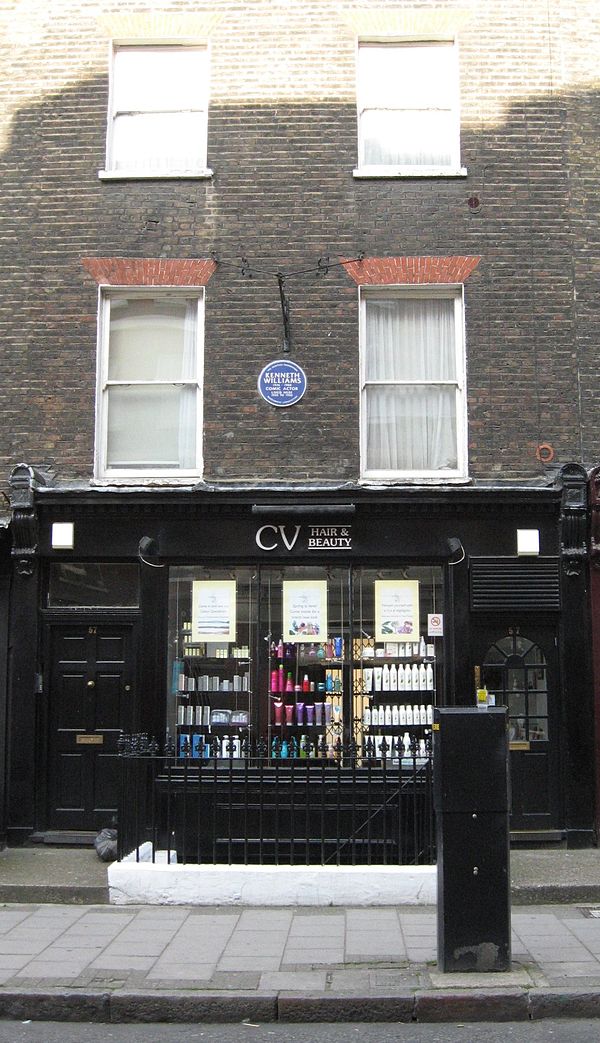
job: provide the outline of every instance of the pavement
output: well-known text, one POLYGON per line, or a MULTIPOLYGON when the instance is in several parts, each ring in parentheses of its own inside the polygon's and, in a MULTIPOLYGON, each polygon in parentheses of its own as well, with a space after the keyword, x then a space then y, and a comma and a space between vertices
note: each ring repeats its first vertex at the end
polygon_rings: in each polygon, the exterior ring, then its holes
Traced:
POLYGON ((371 1022, 523 1021, 550 1018, 600 1018, 600 851, 520 850, 511 852, 512 932, 512 969, 506 972, 441 973, 437 966, 437 913, 431 906, 287 908, 109 905, 105 866, 92 849, 47 848, 43 846, 0 851, 0 1019, 113 1022, 371 1022))

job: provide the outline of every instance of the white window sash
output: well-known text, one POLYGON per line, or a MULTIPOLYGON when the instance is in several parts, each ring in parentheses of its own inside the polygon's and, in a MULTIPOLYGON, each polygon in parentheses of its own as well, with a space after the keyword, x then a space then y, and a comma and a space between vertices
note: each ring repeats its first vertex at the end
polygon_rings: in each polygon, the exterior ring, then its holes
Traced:
POLYGON ((207 143, 209 88, 208 66, 209 62, 208 48, 204 46, 141 44, 134 47, 114 47, 112 52, 106 158, 106 173, 164 175, 207 174, 207 143), (119 84, 119 75, 126 76, 125 66, 117 71, 117 57, 125 52, 142 52, 155 57, 157 68, 147 100, 143 96, 143 90, 129 94, 119 84), (198 56, 198 81, 193 90, 186 90, 184 81, 179 91, 175 88, 162 104, 157 86, 165 82, 160 66, 163 53, 170 59, 173 55, 189 54, 198 56))
POLYGON ((183 300, 194 300, 194 323, 193 342, 190 346, 194 356, 192 372, 175 379, 109 379, 109 363, 111 316, 111 301, 119 297, 129 299, 136 297, 160 301, 162 295, 154 289, 150 294, 132 286, 118 290, 100 291, 99 302, 99 342, 95 469, 97 478, 148 478, 161 477, 178 479, 188 476, 196 477, 202 473, 203 386, 202 381, 204 322, 204 289, 197 287, 186 287, 180 293, 169 287, 168 294, 183 300), (193 408, 195 423, 191 424, 185 414, 191 402, 191 396, 180 396, 179 415, 179 460, 160 465, 132 459, 120 465, 109 465, 109 399, 111 389, 124 389, 129 387, 157 389, 178 388, 193 391, 193 408), (179 466, 182 456, 190 459, 191 466, 179 466))
MULTIPOLYGON (((426 291, 416 289, 384 288, 374 291, 362 288, 360 295, 361 386, 360 402, 360 431, 361 479, 368 480, 390 481, 406 479, 429 479, 440 481, 467 477, 467 459, 466 444, 467 428, 466 405, 466 370, 464 342, 462 286, 451 290, 428 287, 426 291), (369 301, 401 299, 416 299, 427 300, 436 298, 450 299, 454 301, 453 316, 454 357, 455 375, 450 379, 440 379, 440 377, 409 379, 396 378, 392 379, 367 377, 367 309, 369 301), (405 390, 418 392, 420 388, 427 394, 440 390, 447 393, 454 391, 454 405, 455 441, 451 451, 456 452, 456 466, 412 467, 384 466, 384 461, 380 461, 381 467, 369 463, 371 446, 369 442, 369 415, 367 403, 370 389, 405 390)), ((443 428, 443 418, 438 421, 438 438, 443 428)), ((394 425, 395 432, 399 425, 394 425)))
POLYGON ((357 60, 357 100, 359 171, 401 172, 405 170, 458 171, 460 164, 460 131, 457 46, 455 41, 396 41, 382 42, 358 41, 357 60), (420 47, 422 51, 430 50, 432 62, 440 46, 448 49, 447 75, 450 82, 445 83, 443 90, 439 88, 430 91, 429 97, 419 99, 418 92, 407 91, 403 100, 401 90, 397 90, 395 99, 391 87, 387 95, 383 86, 374 86, 365 81, 372 63, 363 61, 367 47, 376 51, 383 49, 389 54, 397 54, 398 63, 402 61, 402 52, 406 53, 412 48, 420 47), (443 148, 438 147, 443 138, 443 148))

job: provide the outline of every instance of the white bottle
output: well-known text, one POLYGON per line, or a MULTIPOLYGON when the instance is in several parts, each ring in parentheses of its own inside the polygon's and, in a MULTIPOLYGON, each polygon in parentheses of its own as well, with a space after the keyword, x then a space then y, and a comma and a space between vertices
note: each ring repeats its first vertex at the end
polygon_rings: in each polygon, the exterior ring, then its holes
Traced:
POLYGON ((391 711, 392 718, 391 723, 395 726, 400 723, 399 718, 399 710, 398 705, 393 705, 391 711))
POLYGON ((422 757, 426 757, 427 753, 426 748, 425 741, 424 739, 420 739, 419 744, 419 756, 422 757))
POLYGON ((421 663, 419 667, 419 690, 426 690, 427 678, 425 663, 421 663))
POLYGON ((363 668, 363 675, 364 691, 368 694, 372 692, 373 678, 373 672, 372 668, 363 668))
POLYGON ((384 663, 382 670, 382 691, 390 691, 390 671, 389 667, 387 663, 384 663))
POLYGON ((406 725, 407 721, 406 714, 406 704, 401 704, 399 708, 399 725, 406 725))
POLYGON ((374 667, 373 669, 374 691, 382 691, 382 667, 374 667))
POLYGON ((407 663, 405 670, 405 675, 404 673, 405 681, 404 687, 406 691, 412 691, 412 673, 411 666, 407 663))
POLYGON ((410 740, 410 736, 408 732, 405 732, 403 736, 402 740, 404 751, 405 756, 409 756, 411 748, 410 740))
POLYGON ((427 722, 425 705, 421 704, 419 708, 419 723, 424 726, 427 722))
POLYGON ((426 690, 431 691, 433 690, 434 686, 433 671, 433 667, 431 663, 426 663, 426 690))
POLYGON ((365 728, 370 728, 371 724, 371 709, 369 705, 366 705, 363 712, 363 724, 365 728))
POLYGON ((406 725, 413 725, 414 721, 413 712, 413 708, 412 704, 407 704, 406 709, 406 725))
POLYGON ((398 691, 398 670, 396 664, 392 663, 390 667, 390 691, 398 691))
POLYGON ((419 691, 419 668, 415 662, 412 667, 412 691, 419 691))
POLYGON ((384 722, 386 726, 391 726, 392 722, 392 711, 391 707, 388 703, 385 707, 384 722))
POLYGON ((419 655, 421 658, 425 657, 426 653, 426 644, 423 636, 421 636, 419 644, 419 655))
POLYGON ((379 706, 378 715, 378 722, 379 726, 383 726, 385 722, 385 710, 383 704, 379 706))
POLYGON ((434 720, 433 711, 433 704, 428 704, 426 710, 426 724, 433 724, 433 718, 434 720))
POLYGON ((398 685, 398 691, 405 691, 405 669, 403 664, 399 664, 397 675, 398 685))

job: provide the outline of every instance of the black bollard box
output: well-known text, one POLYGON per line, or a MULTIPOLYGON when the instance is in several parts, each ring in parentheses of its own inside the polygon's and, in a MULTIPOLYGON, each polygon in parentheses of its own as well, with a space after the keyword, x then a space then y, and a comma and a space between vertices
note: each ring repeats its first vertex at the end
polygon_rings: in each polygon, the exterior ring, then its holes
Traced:
POLYGON ((437 909, 438 965, 443 972, 482 972, 511 970, 511 953, 509 837, 510 787, 509 783, 508 710, 504 707, 484 708, 436 708, 434 715, 433 740, 434 800, 436 819, 438 902, 437 909))

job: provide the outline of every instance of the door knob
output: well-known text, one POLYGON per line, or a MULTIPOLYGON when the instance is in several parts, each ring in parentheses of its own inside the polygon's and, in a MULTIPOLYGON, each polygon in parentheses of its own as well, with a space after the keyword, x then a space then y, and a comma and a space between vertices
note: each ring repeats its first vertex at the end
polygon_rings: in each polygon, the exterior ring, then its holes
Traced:
POLYGON ((131 685, 127 684, 124 686, 124 690, 127 692, 129 692, 131 689, 131 685))
POLYGON ((88 680, 87 685, 90 689, 91 688, 95 687, 95 681, 91 680, 88 680))

